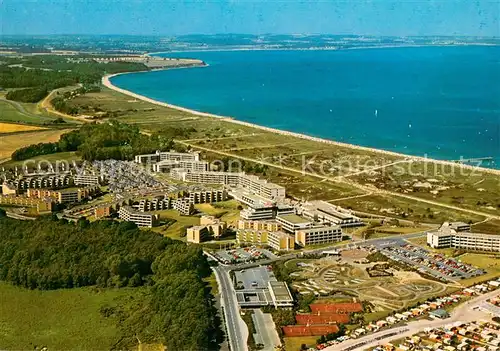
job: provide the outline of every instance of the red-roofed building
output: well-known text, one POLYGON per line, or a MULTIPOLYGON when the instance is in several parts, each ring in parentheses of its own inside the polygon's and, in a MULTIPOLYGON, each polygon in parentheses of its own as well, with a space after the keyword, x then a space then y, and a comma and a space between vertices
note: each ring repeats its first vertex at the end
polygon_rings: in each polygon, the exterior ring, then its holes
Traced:
POLYGON ((305 325, 322 324, 345 323, 343 324, 349 323, 350 319, 348 314, 324 313, 319 314, 297 314, 295 318, 296 318, 297 324, 305 325))
POLYGON ((337 333, 340 329, 335 325, 317 325, 313 326, 297 325, 287 326, 283 327, 283 331, 285 336, 289 337, 300 336, 319 336, 328 334, 333 333, 337 333))

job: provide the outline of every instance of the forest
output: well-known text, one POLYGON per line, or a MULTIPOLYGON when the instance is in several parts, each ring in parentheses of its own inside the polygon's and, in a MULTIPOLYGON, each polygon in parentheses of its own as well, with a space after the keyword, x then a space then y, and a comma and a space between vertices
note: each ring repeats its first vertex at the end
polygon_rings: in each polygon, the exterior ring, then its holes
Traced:
POLYGON ((6 95, 6 99, 22 102, 28 102, 32 103, 37 102, 46 97, 51 90, 67 86, 79 84, 86 85, 99 84, 102 76, 115 73, 148 70, 146 66, 140 63, 119 62, 99 63, 88 57, 71 57, 51 55, 41 55, 37 56, 25 56, 20 59, 8 58, 3 59, 0 65, 0 87, 4 89, 15 89, 9 91, 6 95))
POLYGON ((104 288, 134 287, 139 292, 133 301, 124 301, 116 306, 101 306, 102 318, 114 318, 121 334, 115 345, 115 349, 127 349, 137 345, 137 340, 149 343, 162 343, 170 350, 213 350, 220 336, 218 320, 211 296, 203 279, 210 274, 210 267, 200 247, 186 245, 182 242, 163 237, 154 232, 140 230, 134 224, 127 222, 100 221, 92 223, 82 220, 75 224, 53 218, 38 219, 34 221, 22 221, 11 219, 0 213, 0 280, 29 289, 47 289, 74 288, 93 285, 104 288))
POLYGON ((141 133, 137 127, 113 120, 105 123, 88 123, 83 125, 78 129, 62 135, 59 141, 54 143, 40 143, 21 148, 15 151, 12 155, 12 159, 17 161, 29 159, 33 157, 60 152, 76 151, 83 159, 88 161, 109 159, 124 160, 132 160, 136 154, 142 154, 155 152, 156 150, 165 151, 172 149, 174 145, 171 135, 165 136, 161 134, 146 135, 141 133))

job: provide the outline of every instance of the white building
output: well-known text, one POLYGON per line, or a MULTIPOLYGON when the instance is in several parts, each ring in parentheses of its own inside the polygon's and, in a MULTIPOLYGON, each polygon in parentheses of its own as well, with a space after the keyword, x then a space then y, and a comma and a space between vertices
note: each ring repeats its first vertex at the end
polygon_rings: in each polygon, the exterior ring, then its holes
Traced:
POLYGON ((135 163, 146 164, 153 164, 159 162, 168 160, 171 161, 200 161, 200 153, 198 152, 183 153, 171 151, 169 152, 162 152, 158 151, 153 154, 135 155, 135 163))
POLYGON ((427 244, 433 248, 456 248, 465 250, 476 251, 500 252, 500 235, 494 235, 465 232, 457 232, 452 229, 447 228, 432 232, 427 232, 427 244))
POLYGON ((135 211, 132 207, 128 206, 122 206, 119 211, 119 218, 125 221, 129 221, 134 223, 138 226, 145 227, 153 227, 160 217, 157 215, 135 211))
POLYGON ((187 160, 164 160, 153 164, 152 167, 153 172, 160 173, 168 173, 177 168, 186 170, 192 172, 203 172, 209 170, 209 163, 205 161, 187 160))
POLYGON ((319 201, 312 201, 304 203, 298 206, 297 211, 298 214, 313 221, 331 225, 339 225, 343 227, 357 226, 363 224, 360 219, 349 211, 340 207, 331 204, 327 202, 317 200, 319 201))

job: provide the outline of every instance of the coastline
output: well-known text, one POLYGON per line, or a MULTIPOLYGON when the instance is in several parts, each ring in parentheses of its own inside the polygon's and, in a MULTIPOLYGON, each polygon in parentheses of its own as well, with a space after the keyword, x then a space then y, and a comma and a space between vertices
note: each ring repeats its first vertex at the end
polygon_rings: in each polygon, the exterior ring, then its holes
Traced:
POLYGON ((350 47, 347 48, 329 47, 293 48, 279 47, 258 47, 252 48, 248 47, 232 48, 199 49, 177 50, 168 51, 152 52, 145 54, 147 56, 153 57, 164 54, 192 53, 213 52, 222 52, 245 51, 334 51, 357 50, 387 49, 396 48, 409 48, 432 47, 451 47, 474 46, 484 46, 488 47, 495 46, 500 46, 499 44, 479 43, 457 43, 455 44, 416 44, 394 45, 366 46, 350 47))
MULTIPOLYGON (((183 112, 202 117, 214 118, 228 122, 262 130, 265 131, 278 134, 285 136, 289 136, 311 141, 333 145, 350 149, 374 153, 401 158, 409 162, 426 162, 438 164, 445 166, 449 166, 462 168, 470 170, 477 170, 491 174, 500 175, 500 169, 487 168, 452 162, 450 161, 435 159, 419 156, 409 155, 391 151, 331 140, 300 133, 283 130, 264 126, 235 119, 232 117, 203 112, 198 111, 180 106, 167 103, 152 99, 147 97, 119 87, 111 83, 111 78, 121 75, 135 73, 146 73, 151 71, 143 71, 141 72, 126 72, 108 75, 104 76, 101 81, 104 86, 110 89, 146 102, 161 106, 171 108, 183 112)), ((203 65, 165 68, 159 70, 200 67, 205 67, 209 66, 203 63, 203 65)))

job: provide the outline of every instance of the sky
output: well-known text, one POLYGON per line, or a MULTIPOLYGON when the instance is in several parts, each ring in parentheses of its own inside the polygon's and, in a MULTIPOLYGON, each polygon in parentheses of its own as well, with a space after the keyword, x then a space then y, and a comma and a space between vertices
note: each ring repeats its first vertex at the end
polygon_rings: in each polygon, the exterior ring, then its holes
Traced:
POLYGON ((16 34, 44 35, 53 34, 98 34, 155 35, 212 34, 231 33, 254 34, 342 34, 407 36, 412 35, 447 35, 500 36, 500 0, 325 0, 319 1, 311 0, 147 0, 0 0, 0 34, 16 34))

